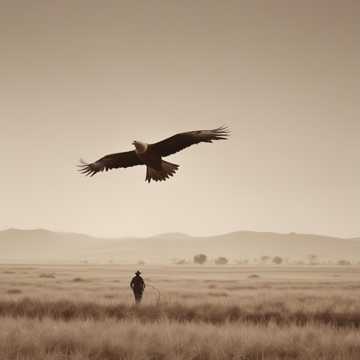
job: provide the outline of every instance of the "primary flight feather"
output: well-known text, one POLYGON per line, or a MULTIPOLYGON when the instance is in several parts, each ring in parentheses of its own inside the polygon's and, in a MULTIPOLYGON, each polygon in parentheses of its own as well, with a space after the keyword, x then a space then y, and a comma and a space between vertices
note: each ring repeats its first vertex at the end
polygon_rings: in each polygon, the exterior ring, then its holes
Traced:
POLYGON ((223 126, 212 130, 203 130, 186 132, 180 133, 159 142, 153 144, 149 144, 139 141, 134 141, 135 150, 107 155, 92 163, 87 163, 81 160, 79 167, 80 172, 88 176, 92 176, 99 172, 117 168, 125 168, 143 164, 147 167, 146 178, 145 180, 149 182, 152 180, 157 181, 163 181, 174 175, 177 170, 179 165, 164 161, 162 158, 180 151, 192 145, 203 142, 210 143, 214 140, 226 140, 230 134, 229 130, 223 126))

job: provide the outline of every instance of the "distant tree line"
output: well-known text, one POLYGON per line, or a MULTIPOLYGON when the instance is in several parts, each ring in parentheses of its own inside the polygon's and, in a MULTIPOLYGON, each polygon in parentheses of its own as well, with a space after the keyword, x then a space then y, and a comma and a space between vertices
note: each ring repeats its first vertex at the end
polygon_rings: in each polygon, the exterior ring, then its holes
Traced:
MULTIPOLYGON (((312 266, 323 265, 333 265, 348 266, 357 263, 353 263, 350 261, 345 259, 341 259, 336 261, 325 260, 321 261, 318 255, 314 254, 309 254, 306 259, 302 260, 293 260, 285 257, 264 255, 259 258, 249 259, 245 258, 241 259, 230 260, 229 258, 223 256, 219 256, 214 258, 209 258, 205 253, 200 253, 193 256, 192 260, 181 258, 177 258, 172 260, 173 264, 179 265, 190 264, 202 265, 206 264, 225 265, 230 263, 240 265, 245 265, 249 264, 258 265, 280 265, 284 264, 289 265, 308 265, 312 266)), ((360 265, 360 261, 356 264, 360 265)))

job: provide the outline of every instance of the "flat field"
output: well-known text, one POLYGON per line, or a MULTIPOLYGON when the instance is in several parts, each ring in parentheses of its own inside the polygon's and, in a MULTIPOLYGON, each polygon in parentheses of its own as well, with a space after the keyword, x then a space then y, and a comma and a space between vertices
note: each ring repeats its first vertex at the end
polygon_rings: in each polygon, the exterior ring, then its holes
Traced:
POLYGON ((101 265, 58 265, 54 266, 34 265, 0 265, 0 359, 35 360, 91 359, 95 360, 142 359, 242 359, 327 359, 360 359, 360 267, 307 267, 265 266, 261 267, 237 266, 141 266, 147 286, 141 306, 134 306, 129 283, 137 266, 101 265))

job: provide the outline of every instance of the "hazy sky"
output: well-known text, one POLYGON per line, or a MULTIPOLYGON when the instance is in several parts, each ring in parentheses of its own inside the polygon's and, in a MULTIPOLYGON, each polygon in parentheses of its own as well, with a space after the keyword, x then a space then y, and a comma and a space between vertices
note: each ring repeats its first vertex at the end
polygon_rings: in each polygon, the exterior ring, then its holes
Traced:
POLYGON ((183 1, 95 1, 89 0, 35 1, 0 0, 0 161, 1 165, 0 210, 0 229, 11 227, 31 228, 38 227, 110 236, 143 235, 177 231, 198 235, 214 234, 242 229, 263 231, 306 232, 345 236, 360 236, 360 72, 360 1, 253 1, 183 1), (212 128, 226 123, 233 131, 230 141, 193 147, 166 159, 182 165, 175 177, 164 183, 144 183, 145 167, 114 171, 89 178, 77 174, 75 166, 81 157, 92 162, 104 154, 131 149, 133 139, 153 142, 181 131, 212 128))

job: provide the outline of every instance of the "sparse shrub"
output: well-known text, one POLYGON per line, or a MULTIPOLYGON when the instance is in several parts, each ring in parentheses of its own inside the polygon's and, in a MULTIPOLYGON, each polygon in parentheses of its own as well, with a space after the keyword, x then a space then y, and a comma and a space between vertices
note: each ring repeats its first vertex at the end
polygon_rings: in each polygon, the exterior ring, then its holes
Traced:
POLYGON ((225 257, 219 257, 214 260, 214 261, 216 265, 226 265, 228 263, 228 259, 225 257))
POLYGON ((277 256, 275 256, 272 261, 274 264, 279 265, 283 262, 283 259, 281 257, 277 256))
POLYGON ((139 260, 137 263, 137 265, 141 266, 145 265, 145 261, 143 260, 139 260))
POLYGON ((55 274, 51 273, 43 273, 38 276, 41 278, 54 278, 56 277, 55 274))
POLYGON ((236 262, 235 263, 238 265, 245 265, 249 264, 249 260, 247 259, 238 259, 234 261, 236 262))
POLYGON ((251 274, 247 277, 251 279, 259 278, 261 277, 257 274, 251 274))
POLYGON ((88 281, 80 277, 77 277, 72 280, 74 282, 84 282, 88 281))
POLYGON ((9 289, 8 291, 7 289, 7 294, 20 294, 23 292, 19 289, 9 289))
POLYGON ((228 293, 224 292, 210 292, 209 291, 208 296, 213 297, 227 297, 229 296, 228 293))
POLYGON ((117 297, 115 294, 105 294, 104 297, 106 299, 113 299, 117 297))
POLYGON ((198 254, 196 255, 195 255, 193 259, 194 263, 203 265, 207 260, 207 256, 204 254, 198 254))
POLYGON ((347 266, 351 265, 351 262, 347 260, 343 259, 342 259, 338 261, 337 264, 343 266, 347 266))
POLYGON ((175 259, 174 262, 174 264, 178 265, 182 265, 186 264, 186 260, 184 259, 175 259))
POLYGON ((310 266, 311 265, 315 265, 319 264, 318 257, 316 254, 309 254, 308 257, 310 266))

